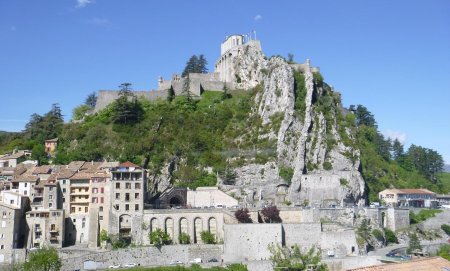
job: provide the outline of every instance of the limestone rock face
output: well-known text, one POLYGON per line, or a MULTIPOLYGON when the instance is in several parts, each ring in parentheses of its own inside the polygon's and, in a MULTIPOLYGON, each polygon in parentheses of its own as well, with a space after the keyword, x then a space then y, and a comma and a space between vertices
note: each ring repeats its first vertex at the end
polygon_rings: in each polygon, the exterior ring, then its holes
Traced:
MULTIPOLYGON (((343 144, 339 131, 338 122, 338 114, 343 114, 339 94, 327 85, 314 79, 314 70, 309 63, 289 65, 282 58, 276 57, 266 60, 260 50, 249 46, 233 59, 233 70, 235 77, 234 86, 241 89, 250 89, 260 84, 264 87, 256 94, 253 114, 258 114, 261 118, 263 125, 271 125, 276 128, 259 135, 260 138, 276 139, 276 159, 264 165, 251 164, 236 169, 237 177, 236 185, 240 186, 241 196, 245 198, 245 202, 256 203, 263 201, 282 202, 320 206, 352 204, 363 205, 365 200, 365 183, 359 171, 359 151, 343 144), (278 174, 281 168, 290 169, 293 174, 292 180, 283 180, 278 174), (299 74, 304 81, 302 99, 299 100, 299 91, 294 73, 299 74), (296 108, 298 103, 304 103, 302 109, 296 108), (275 119, 282 122, 275 126, 275 119)), ((349 129, 345 129, 346 136, 352 140, 353 136, 349 129)), ((233 192, 238 190, 229 187, 233 192)))

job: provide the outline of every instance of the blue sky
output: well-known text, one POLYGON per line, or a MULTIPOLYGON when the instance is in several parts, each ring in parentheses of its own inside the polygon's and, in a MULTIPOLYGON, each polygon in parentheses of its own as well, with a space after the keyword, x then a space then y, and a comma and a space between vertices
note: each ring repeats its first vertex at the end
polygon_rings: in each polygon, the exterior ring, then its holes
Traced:
POLYGON ((437 150, 450 163, 450 1, 399 1, 386 0, 368 1, 355 0, 327 1, 222 1, 67 0, 0 0, 0 85, 1 103, 0 130, 21 131, 32 113, 45 114, 53 103, 60 103, 66 120, 70 120, 71 110, 83 102, 88 93, 101 89, 116 89, 121 82, 131 82, 136 90, 156 89, 158 76, 168 77, 182 70, 188 58, 193 54, 205 54, 211 71, 220 51, 220 44, 226 35, 255 31, 266 55, 293 53, 299 63, 310 57, 313 65, 319 66, 326 81, 342 93, 344 105, 363 104, 375 115, 381 132, 401 138, 407 146, 412 143, 437 150))

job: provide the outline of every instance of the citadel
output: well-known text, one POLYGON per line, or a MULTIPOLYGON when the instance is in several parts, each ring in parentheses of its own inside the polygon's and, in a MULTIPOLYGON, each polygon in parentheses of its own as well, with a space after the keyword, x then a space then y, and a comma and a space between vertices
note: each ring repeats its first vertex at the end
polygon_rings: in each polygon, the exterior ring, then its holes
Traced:
MULTIPOLYGON (((325 255, 334 256, 328 262, 333 271, 377 263, 376 259, 362 257, 364 250, 358 242, 355 229, 365 217, 374 228, 386 228, 395 231, 407 228, 409 224, 409 210, 391 206, 371 207, 364 206, 364 183, 358 172, 358 164, 350 163, 337 152, 331 155, 336 161, 332 173, 325 173, 321 165, 326 159, 324 154, 319 151, 314 156, 319 168, 311 174, 304 174, 305 162, 290 152, 284 155, 285 163, 294 165, 294 180, 290 188, 284 183, 258 184, 254 186, 266 185, 267 195, 263 196, 274 200, 268 204, 277 204, 281 223, 268 223, 261 212, 267 203, 260 197, 254 202, 239 200, 232 196, 230 188, 222 187, 200 187, 195 190, 180 188, 168 188, 156 200, 150 203, 148 189, 149 171, 134 163, 74 161, 67 165, 40 166, 29 162, 26 151, 0 156, 1 195, 0 200, 0 264, 23 262, 31 249, 49 246, 57 248, 63 261, 63 270, 94 270, 125 262, 134 262, 143 266, 166 265, 174 260, 186 263, 195 258, 214 259, 227 263, 240 262, 253 264, 249 270, 272 270, 266 261, 270 258, 269 244, 278 244, 289 247, 298 244, 303 250, 316 247, 325 255), (111 250, 100 237, 103 231, 114 238, 122 238, 136 247, 120 250, 111 250), (159 249, 151 245, 148 235, 159 229, 168 234, 173 243, 159 249), (241 208, 248 208, 252 223, 240 223, 234 213, 241 208), (205 244, 201 236, 205 231, 215 235, 215 244, 205 244), (183 234, 190 236, 190 244, 184 244, 180 241, 183 234), (346 177, 350 186, 343 187, 338 182, 346 177), (325 200, 333 196, 333 204, 324 204, 325 200), (290 206, 281 204, 290 199, 294 204, 290 206), (301 199, 307 198, 308 204, 299 204, 301 199)), ((221 55, 215 64, 214 72, 205 74, 191 73, 185 78, 174 74, 170 80, 158 79, 158 90, 132 92, 137 96, 152 100, 167 98, 171 91, 176 95, 184 95, 187 84, 189 92, 199 97, 204 90, 221 91, 228 89, 250 89, 261 83, 265 69, 275 65, 271 74, 281 73, 285 67, 277 62, 265 64, 260 41, 246 38, 242 35, 231 35, 221 45, 221 55), (251 55, 252 61, 244 56, 251 55)), ((102 110, 118 97, 118 91, 100 90, 94 112, 102 110)), ((273 95, 261 97, 261 106, 258 110, 266 121, 271 113, 277 111, 273 95)), ((313 67, 308 59, 304 64, 289 64, 290 68, 304 72, 308 81, 319 68, 313 67)), ((297 125, 295 120, 285 117, 280 129, 285 131, 291 127, 308 130, 297 125)), ((284 149, 296 149, 279 139, 280 152, 284 149)), ((279 80, 277 84, 293 85, 279 80)), ((301 144, 308 146, 306 139, 301 144)))

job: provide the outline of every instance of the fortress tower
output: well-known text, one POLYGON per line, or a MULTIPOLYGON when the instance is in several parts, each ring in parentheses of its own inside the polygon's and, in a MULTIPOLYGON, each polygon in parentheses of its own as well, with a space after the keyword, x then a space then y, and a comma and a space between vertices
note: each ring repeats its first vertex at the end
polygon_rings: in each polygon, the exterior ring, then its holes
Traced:
POLYGON ((227 36, 225 40, 221 45, 221 55, 216 62, 215 67, 215 72, 219 74, 219 78, 222 82, 229 83, 234 81, 234 75, 232 71, 233 58, 240 54, 244 53, 244 46, 251 46, 255 47, 261 51, 261 45, 259 40, 254 39, 250 36, 237 34, 239 35, 235 35, 227 36))

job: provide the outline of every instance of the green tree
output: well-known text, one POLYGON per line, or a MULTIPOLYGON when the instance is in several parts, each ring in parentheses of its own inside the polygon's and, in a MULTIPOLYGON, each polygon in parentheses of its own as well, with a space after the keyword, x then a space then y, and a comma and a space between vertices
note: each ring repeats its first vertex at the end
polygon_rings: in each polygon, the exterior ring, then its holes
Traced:
POLYGON ((350 105, 350 111, 351 111, 355 114, 356 118, 356 124, 359 126, 364 125, 370 127, 376 127, 376 122, 374 116, 366 107, 362 105, 358 105, 355 107, 354 105, 350 105))
POLYGON ((133 124, 139 122, 141 119, 143 114, 143 110, 135 95, 131 91, 131 83, 124 83, 119 86, 120 87, 119 96, 113 104, 113 110, 112 119, 113 123, 118 124, 133 124))
POLYGON ((368 220, 369 219, 363 218, 359 226, 356 230, 356 232, 361 239, 363 240, 364 244, 364 248, 367 252, 367 244, 368 246, 370 244, 370 240, 371 232, 372 229, 368 220))
POLYGON ((81 105, 76 107, 75 107, 72 112, 72 119, 75 120, 81 120, 85 117, 86 113, 90 111, 92 108, 87 105, 81 105))
POLYGON ((392 143, 393 159, 397 160, 398 162, 404 155, 404 149, 403 145, 398 139, 394 139, 394 141, 392 143))
POLYGON ((87 96, 85 100, 85 105, 91 108, 94 108, 96 105, 97 100, 97 96, 96 92, 93 92, 87 96))
POLYGON ((160 228, 156 228, 155 230, 149 233, 149 242, 157 247, 162 247, 160 246, 171 244, 172 241, 169 234, 165 232, 161 229, 160 228))
POLYGON ((200 233, 202 242, 206 244, 215 244, 216 242, 216 236, 212 233, 208 231, 203 231, 200 233))
POLYGON ((198 56, 196 55, 192 55, 187 62, 185 67, 181 75, 183 77, 185 77, 189 75, 189 73, 207 73, 208 69, 207 68, 207 61, 204 56, 203 54, 202 54, 198 56))
POLYGON ((387 244, 392 243, 398 243, 398 240, 395 234, 392 230, 388 229, 384 229, 384 233, 386 242, 387 244))
POLYGON ((442 230, 448 235, 450 235, 450 225, 446 224, 442 224, 441 227, 442 230))
POLYGON ((28 261, 24 263, 23 267, 25 271, 58 271, 61 269, 62 265, 61 261, 55 248, 45 247, 33 252, 28 255, 28 261))
POLYGON ((281 247, 278 243, 277 245, 271 244, 268 247, 271 254, 270 259, 276 268, 287 270, 307 270, 307 268, 312 267, 317 271, 324 271, 328 270, 327 265, 322 263, 321 262, 321 254, 319 249, 317 252, 315 247, 311 247, 306 253, 302 253, 300 249, 297 244, 291 247, 281 247))
POLYGON ((415 250, 421 250, 422 248, 420 241, 416 233, 413 233, 409 235, 409 244, 407 249, 407 253, 410 253, 415 250))

